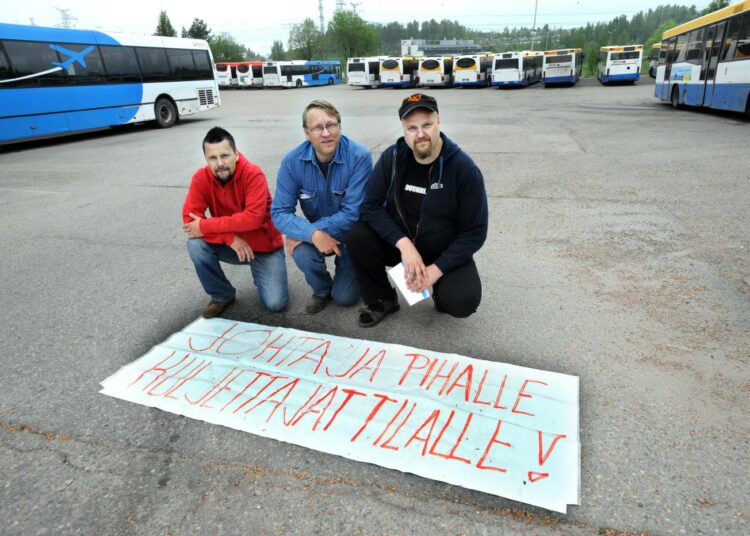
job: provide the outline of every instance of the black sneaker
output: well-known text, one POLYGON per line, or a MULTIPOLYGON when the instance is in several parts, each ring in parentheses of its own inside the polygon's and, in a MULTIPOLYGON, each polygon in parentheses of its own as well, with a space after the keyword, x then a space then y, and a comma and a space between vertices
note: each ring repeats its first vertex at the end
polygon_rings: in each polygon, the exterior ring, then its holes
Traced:
POLYGON ((305 312, 309 314, 316 314, 325 308, 328 303, 332 299, 330 295, 328 296, 320 296, 313 294, 311 298, 308 302, 305 307, 305 312))

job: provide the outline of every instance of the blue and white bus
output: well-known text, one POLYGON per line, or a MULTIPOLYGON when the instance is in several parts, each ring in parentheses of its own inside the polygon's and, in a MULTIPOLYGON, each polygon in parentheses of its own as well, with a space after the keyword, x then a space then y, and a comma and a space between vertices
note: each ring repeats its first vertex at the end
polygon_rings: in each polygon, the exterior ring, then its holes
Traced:
POLYGON ((218 85, 214 77, 212 56, 207 42, 202 40, 111 34, 95 31, 0 24, 0 143, 56 135, 153 120, 161 127, 170 127, 181 117, 214 108, 220 104, 218 85))
POLYGON ((627 46, 606 46, 600 48, 597 64, 597 77, 603 85, 611 83, 634 83, 640 80, 640 71, 643 59, 643 45, 629 45, 627 46))
POLYGON ((583 54, 582 49, 562 49, 558 50, 545 51, 542 75, 542 83, 543 87, 550 85, 575 85, 581 77, 583 54))
POLYGON ((512 51, 494 55, 492 77, 492 85, 504 87, 513 86, 527 86, 538 82, 541 78, 544 53, 541 51, 512 51))
POLYGON ((666 31, 663 35, 662 45, 666 47, 666 57, 657 65, 655 96, 662 101, 671 103, 675 108, 685 105, 743 112, 750 116, 750 0, 745 0, 666 31))
POLYGON ((330 85, 342 83, 342 74, 340 61, 293 60, 291 61, 271 61, 263 63, 263 87, 295 88, 294 87, 330 85))

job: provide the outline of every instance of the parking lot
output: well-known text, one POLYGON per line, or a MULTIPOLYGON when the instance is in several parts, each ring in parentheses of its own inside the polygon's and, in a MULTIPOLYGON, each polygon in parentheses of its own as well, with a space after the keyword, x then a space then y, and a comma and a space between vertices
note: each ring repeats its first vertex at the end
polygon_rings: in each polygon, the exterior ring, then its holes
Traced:
POLYGON ((430 90, 440 105, 442 130, 472 156, 484 174, 490 207, 490 233, 476 260, 484 286, 480 311, 464 320, 436 313, 427 301, 402 311, 368 331, 356 326, 356 308, 329 307, 314 317, 303 312, 310 290, 288 258, 291 303, 285 313, 264 312, 247 271, 231 266, 226 272, 240 292, 227 316, 236 320, 394 343, 580 376, 581 503, 562 515, 470 490, 193 420, 98 394, 101 381, 195 319, 206 300, 186 252, 180 210, 192 172, 203 164, 201 139, 210 126, 221 125, 235 136, 240 150, 266 172, 272 192, 281 157, 304 139, 300 114, 309 100, 327 98, 341 110, 343 133, 370 147, 375 158, 401 134, 396 110, 410 90, 367 90, 343 86, 281 90, 221 91, 222 107, 184 120, 166 131, 145 125, 0 147, 0 227, 3 368, 0 383, 0 470, 5 477, 0 497, 2 534, 507 534, 747 534, 750 511, 747 468, 750 402, 750 158, 747 120, 737 115, 670 108, 653 98, 653 84, 648 78, 635 86, 604 87, 589 79, 572 88, 430 90))

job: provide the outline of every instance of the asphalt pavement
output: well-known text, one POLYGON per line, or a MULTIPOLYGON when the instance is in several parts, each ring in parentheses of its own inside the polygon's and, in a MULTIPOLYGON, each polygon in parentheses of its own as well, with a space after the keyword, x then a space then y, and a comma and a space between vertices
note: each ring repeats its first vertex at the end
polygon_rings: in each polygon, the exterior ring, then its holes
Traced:
POLYGON ((476 258, 484 288, 479 312, 466 319, 451 319, 422 302, 365 331, 356 325, 356 308, 329 306, 317 316, 304 313, 310 291, 288 258, 291 301, 285 313, 264 312, 247 270, 232 266, 226 271, 239 290, 238 301, 226 316, 236 320, 394 343, 575 375, 580 377, 581 503, 562 515, 501 498, 174 415, 99 394, 100 382, 194 320, 206 300, 186 252, 180 213, 190 176, 203 163, 200 140, 209 128, 219 124, 233 133, 242 152, 265 171, 272 191, 282 155, 302 141, 301 111, 314 98, 330 99, 342 112, 344 133, 371 148, 374 159, 401 134, 396 109, 409 90, 367 90, 342 86, 289 90, 222 91, 221 108, 185 119, 167 131, 144 125, 0 147, 0 281, 2 355, 0 381, 0 533, 5 534, 472 534, 747 534, 750 511, 747 467, 750 405, 750 153, 747 149, 750 123, 739 115, 696 110, 674 110, 655 99, 649 79, 634 86, 603 87, 589 79, 572 88, 430 90, 440 105, 442 130, 475 159, 485 177, 490 209, 490 235, 476 258))

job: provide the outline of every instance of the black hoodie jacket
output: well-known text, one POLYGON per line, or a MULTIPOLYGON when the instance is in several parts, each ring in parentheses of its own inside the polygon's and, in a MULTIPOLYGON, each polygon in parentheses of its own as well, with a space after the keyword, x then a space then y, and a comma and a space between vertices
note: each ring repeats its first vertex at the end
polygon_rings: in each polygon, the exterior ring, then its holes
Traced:
POLYGON ((385 240, 394 246, 402 237, 410 237, 427 265, 434 263, 444 274, 469 262, 485 241, 488 228, 488 207, 483 176, 471 158, 446 136, 442 133, 443 146, 440 157, 434 161, 429 173, 429 185, 423 203, 415 237, 410 235, 406 222, 402 196, 406 159, 411 151, 403 137, 384 151, 373 170, 361 209, 362 218, 385 240))

